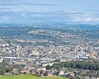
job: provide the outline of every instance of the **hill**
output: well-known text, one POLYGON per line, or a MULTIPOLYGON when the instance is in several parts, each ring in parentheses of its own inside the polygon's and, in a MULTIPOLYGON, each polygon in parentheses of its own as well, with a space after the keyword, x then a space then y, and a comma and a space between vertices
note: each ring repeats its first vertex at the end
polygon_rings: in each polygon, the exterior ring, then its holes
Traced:
POLYGON ((54 76, 56 77, 38 77, 30 75, 20 75, 16 76, 1 76, 0 79, 65 79, 67 78, 60 77, 54 76))

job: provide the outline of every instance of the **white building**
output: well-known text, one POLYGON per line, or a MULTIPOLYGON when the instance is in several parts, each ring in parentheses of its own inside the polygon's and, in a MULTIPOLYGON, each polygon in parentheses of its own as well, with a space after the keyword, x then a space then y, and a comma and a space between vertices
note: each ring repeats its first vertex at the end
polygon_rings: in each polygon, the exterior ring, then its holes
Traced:
POLYGON ((4 62, 3 61, 3 57, 0 57, 0 63, 4 62))

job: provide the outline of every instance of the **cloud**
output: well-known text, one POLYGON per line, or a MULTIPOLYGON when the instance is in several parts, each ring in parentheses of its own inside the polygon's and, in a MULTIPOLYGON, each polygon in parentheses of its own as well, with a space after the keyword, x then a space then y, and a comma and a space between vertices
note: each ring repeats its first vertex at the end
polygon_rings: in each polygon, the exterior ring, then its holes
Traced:
POLYGON ((99 13, 94 13, 88 12, 90 13, 82 12, 75 12, 71 11, 65 12, 57 12, 59 13, 55 12, 56 13, 50 12, 45 12, 47 13, 43 12, 34 12, 36 11, 32 12, 25 11, 17 12, 10 11, 8 12, 0 12, 0 20, 1 18, 0 23, 1 21, 4 22, 18 22, 22 23, 20 22, 24 23, 25 22, 30 23, 31 22, 32 24, 33 20, 35 22, 41 22, 42 19, 45 23, 45 21, 48 22, 46 21, 51 22, 55 23, 53 22, 59 23, 60 22, 65 23, 63 22, 70 23, 91 23, 96 22, 94 23, 99 23, 99 13))
POLYGON ((0 11, 1 13, 4 12, 12 11, 12 9, 10 8, 0 8, 0 11))
POLYGON ((9 8, 0 8, 0 10, 7 10, 11 8, 9 8))
POLYGON ((68 13, 77 13, 79 12, 75 10, 71 11, 66 11, 66 10, 63 12, 68 13))
POLYGON ((26 5, 39 6, 56 6, 56 4, 43 4, 35 3, 23 2, 0 2, 0 5, 8 6, 9 5, 26 5))
POLYGON ((83 22, 81 23, 90 22, 99 22, 99 13, 87 12, 81 12, 83 13, 77 12, 79 13, 71 13, 67 15, 68 20, 71 22, 83 22))
POLYGON ((27 12, 23 12, 22 11, 21 16, 23 16, 23 17, 27 15, 27 12))
POLYGON ((8 16, 0 16, 0 19, 8 19, 8 16))
POLYGON ((5 22, 9 20, 9 17, 7 16, 0 16, 0 22, 5 22))
POLYGON ((74 19, 74 17, 69 20, 72 22, 92 22, 99 21, 99 17, 75 17, 74 19))
POLYGON ((84 13, 85 18, 86 17, 93 16, 92 13, 84 13))
POLYGON ((85 18, 85 21, 89 22, 90 21, 99 21, 99 18, 95 18, 94 16, 94 18, 90 17, 89 18, 85 18))

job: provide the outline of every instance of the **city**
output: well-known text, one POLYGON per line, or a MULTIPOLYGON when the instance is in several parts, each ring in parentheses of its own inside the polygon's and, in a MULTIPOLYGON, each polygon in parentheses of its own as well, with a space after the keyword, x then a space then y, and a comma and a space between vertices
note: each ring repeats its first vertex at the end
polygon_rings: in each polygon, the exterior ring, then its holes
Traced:
MULTIPOLYGON (((98 61, 99 59, 99 39, 98 34, 99 36, 99 31, 97 30, 86 30, 86 27, 84 30, 72 28, 69 27, 73 25, 71 25, 68 27, 60 28, 56 29, 52 28, 36 28, 35 26, 29 27, 9 27, 9 25, 4 26, 2 25, 1 24, 0 30, 3 31, 5 30, 4 34, 2 31, 0 34, 1 35, 0 40, 0 63, 6 62, 9 66, 13 66, 14 67, 12 71, 8 73, 3 73, 6 75, 8 75, 30 73, 35 74, 40 76, 44 76, 45 74, 49 76, 53 76, 56 75, 70 77, 75 77, 75 72, 76 72, 80 74, 76 76, 78 77, 81 75, 85 75, 85 71, 86 73, 90 73, 91 71, 90 69, 78 68, 71 68, 71 70, 67 67, 59 67, 59 69, 58 70, 56 65, 55 67, 56 64, 70 62, 74 61, 89 62, 94 61, 92 60, 98 61), (16 35, 20 30, 21 34, 16 35), (38 74, 35 72, 41 72, 41 71, 43 72, 38 74), (21 67, 15 67, 16 66, 20 65, 19 66, 21 67), (13 30, 14 29, 15 32, 13 32, 13 30), (7 30, 4 29, 8 28, 7 29, 7 30), (79 73, 80 71, 82 73, 79 73), (12 31, 13 33, 12 35, 12 31), (12 73, 13 71, 13 74, 12 73)), ((94 70, 96 69, 91 69, 94 70)), ((95 73, 97 72, 96 70, 95 73)), ((75 26, 77 26, 76 24, 75 26)), ((86 76, 88 76, 87 74, 86 76)))
POLYGON ((99 0, 0 0, 0 79, 99 79, 99 7, 99 0))

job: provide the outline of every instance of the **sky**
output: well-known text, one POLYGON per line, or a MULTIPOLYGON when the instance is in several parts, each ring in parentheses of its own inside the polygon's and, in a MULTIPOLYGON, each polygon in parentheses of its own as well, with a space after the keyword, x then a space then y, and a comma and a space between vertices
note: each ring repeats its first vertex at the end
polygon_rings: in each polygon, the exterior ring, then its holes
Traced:
POLYGON ((99 22, 99 0, 0 0, 0 23, 85 23, 92 24, 90 23, 98 24, 99 22))

